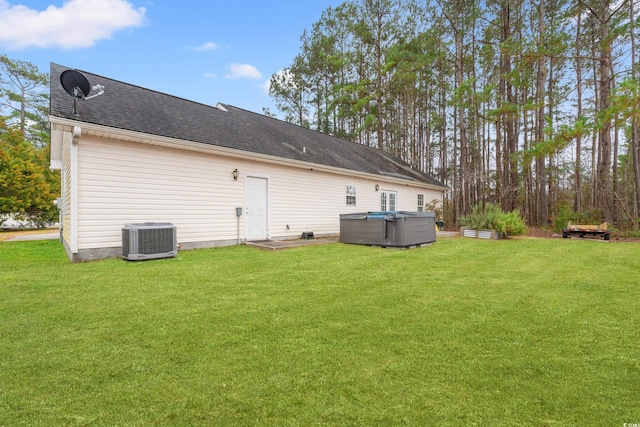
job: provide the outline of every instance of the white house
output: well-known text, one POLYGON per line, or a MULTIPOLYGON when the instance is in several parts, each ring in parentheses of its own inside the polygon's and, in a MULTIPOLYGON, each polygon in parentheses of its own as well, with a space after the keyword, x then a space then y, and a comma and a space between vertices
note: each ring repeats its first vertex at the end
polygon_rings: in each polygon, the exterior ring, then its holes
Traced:
POLYGON ((383 210, 421 210, 425 203, 441 199, 446 187, 436 180, 414 169, 398 158, 381 151, 227 105, 209 106, 84 72, 90 83, 104 85, 105 93, 90 100, 77 99, 77 114, 74 114, 74 99, 60 85, 60 75, 68 68, 51 63, 51 167, 61 171, 62 242, 71 261, 80 261, 121 255, 123 225, 128 223, 151 222, 170 222, 176 225, 179 245, 186 249, 236 244, 240 241, 299 238, 303 232, 313 232, 315 236, 339 234, 339 214, 383 210), (236 208, 242 208, 242 217, 236 217, 236 208))

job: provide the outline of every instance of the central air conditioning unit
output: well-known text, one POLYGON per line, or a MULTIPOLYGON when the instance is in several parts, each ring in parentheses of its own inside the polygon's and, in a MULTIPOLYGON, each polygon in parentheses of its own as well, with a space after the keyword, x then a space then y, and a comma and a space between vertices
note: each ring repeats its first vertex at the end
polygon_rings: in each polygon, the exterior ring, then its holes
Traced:
POLYGON ((174 257, 177 256, 177 231, 175 226, 170 223, 158 223, 148 222, 146 223, 138 223, 126 224, 122 230, 122 257, 132 261, 174 257))

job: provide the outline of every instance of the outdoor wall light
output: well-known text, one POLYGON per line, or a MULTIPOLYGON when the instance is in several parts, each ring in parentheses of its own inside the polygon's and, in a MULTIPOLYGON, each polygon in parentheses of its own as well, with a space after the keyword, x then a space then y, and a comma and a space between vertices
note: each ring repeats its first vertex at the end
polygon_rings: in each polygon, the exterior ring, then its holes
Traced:
POLYGON ((376 192, 379 191, 380 187, 377 183, 375 186, 375 190, 376 192))
POLYGON ((233 178, 236 182, 238 180, 239 172, 237 168, 235 170, 234 168, 232 175, 233 173, 233 178))

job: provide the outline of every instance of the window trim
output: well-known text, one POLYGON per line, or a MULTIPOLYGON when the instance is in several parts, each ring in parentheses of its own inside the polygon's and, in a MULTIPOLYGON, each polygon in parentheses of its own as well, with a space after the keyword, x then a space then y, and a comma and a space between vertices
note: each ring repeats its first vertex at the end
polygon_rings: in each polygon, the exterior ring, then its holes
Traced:
POLYGON ((357 206, 357 186, 348 184, 346 185, 345 196, 345 202, 346 206, 357 206))

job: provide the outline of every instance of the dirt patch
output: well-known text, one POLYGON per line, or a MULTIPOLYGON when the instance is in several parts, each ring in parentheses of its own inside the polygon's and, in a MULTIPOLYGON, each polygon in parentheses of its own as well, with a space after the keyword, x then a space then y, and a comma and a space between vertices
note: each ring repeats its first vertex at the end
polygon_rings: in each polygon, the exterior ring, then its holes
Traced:
POLYGON ((627 242, 640 243, 640 238, 636 237, 624 237, 612 235, 611 240, 612 241, 627 242))
POLYGON ((562 235, 554 232, 550 230, 539 228, 533 228, 533 227, 529 229, 529 233, 527 234, 529 237, 546 238, 555 238, 562 237, 562 235))
MULTIPOLYGON (((562 233, 558 233, 551 230, 536 228, 531 227, 527 235, 528 237, 545 238, 562 238, 562 233)), ((625 237, 613 234, 611 236, 611 241, 624 242, 631 242, 640 243, 640 238, 636 237, 625 237)), ((585 237, 593 239, 595 237, 585 237)))

